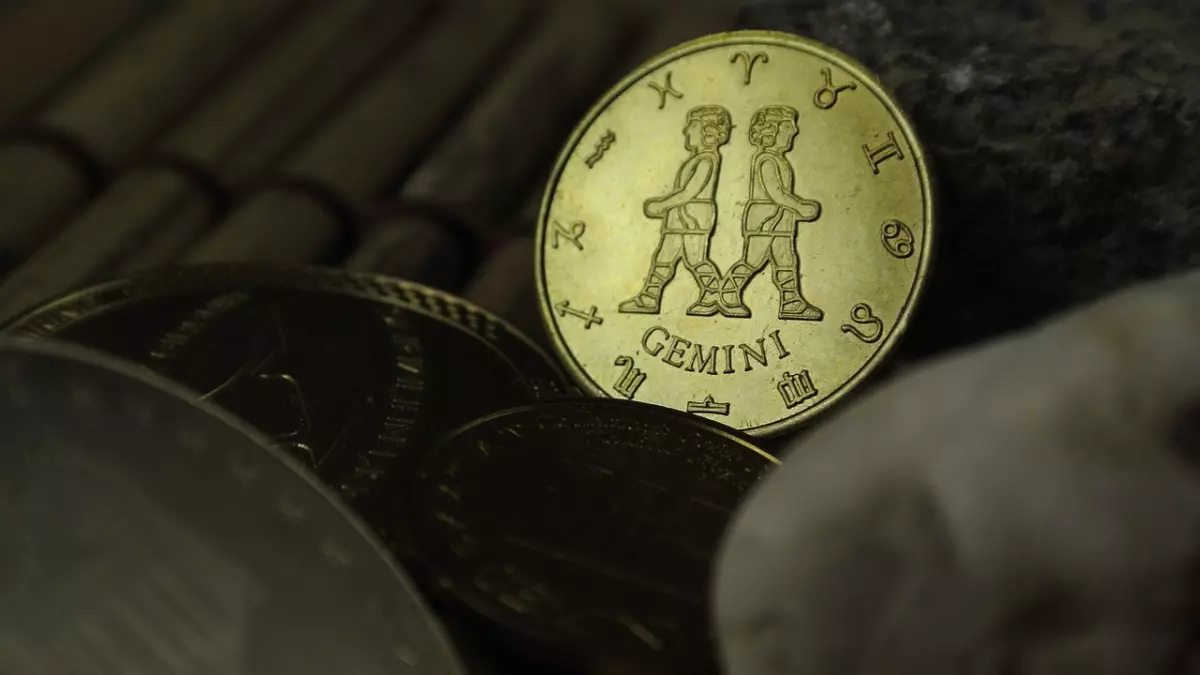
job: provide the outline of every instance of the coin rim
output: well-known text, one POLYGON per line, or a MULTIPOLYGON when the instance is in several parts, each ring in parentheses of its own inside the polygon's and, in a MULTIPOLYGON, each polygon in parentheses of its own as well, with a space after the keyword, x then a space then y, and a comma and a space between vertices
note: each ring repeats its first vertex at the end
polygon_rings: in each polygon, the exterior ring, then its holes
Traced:
POLYGON ((531 411, 535 412, 547 408, 565 407, 569 405, 611 405, 618 407, 635 406, 639 407, 650 406, 655 408, 655 413, 676 417, 682 422, 699 426, 708 431, 714 432, 755 452, 774 464, 781 464, 780 460, 754 443, 753 439, 744 432, 697 415, 659 404, 642 401, 632 401, 611 397, 565 397, 527 403, 498 410, 461 425, 439 436, 422 459, 422 463, 437 450, 447 445, 456 437, 469 431, 473 428, 492 421, 497 417, 531 411))
MULTIPOLYGON (((884 342, 857 371, 818 403, 794 414, 754 427, 737 430, 750 436, 771 437, 800 427, 839 403, 888 361, 908 329, 911 318, 923 295, 934 251, 936 223, 934 186, 928 171, 925 151, 917 136, 911 119, 900 106, 896 98, 866 66, 840 51, 822 43, 789 32, 762 30, 738 30, 711 34, 683 43, 664 51, 644 62, 607 91, 576 126, 557 159, 543 194, 536 228, 534 268, 539 304, 539 314, 556 352, 572 379, 589 393, 605 398, 615 398, 593 379, 579 363, 563 337, 554 318, 545 276, 544 253, 547 219, 555 190, 562 174, 575 149, 600 115, 621 95, 650 72, 682 57, 714 47, 744 44, 761 45, 765 44, 794 49, 825 59, 851 73, 869 87, 891 115, 912 148, 926 216, 921 259, 913 284, 898 318, 884 342)), ((668 408, 688 415, 697 416, 674 408, 668 408)))
MULTIPOLYGON (((417 283, 380 274, 319 265, 255 262, 220 262, 158 267, 78 288, 46 299, 22 311, 0 325, 0 339, 36 337, 43 339, 56 339, 67 326, 140 300, 139 292, 154 297, 163 297, 150 282, 164 278, 190 275, 195 279, 211 276, 243 274, 280 275, 278 280, 261 282, 244 289, 229 288, 229 292, 248 291, 270 288, 307 290, 287 282, 299 276, 369 280, 379 285, 411 290, 437 298, 447 305, 455 305, 469 310, 498 325, 506 335, 523 344, 568 388, 570 384, 557 360, 552 358, 535 342, 506 320, 460 297, 417 283), (78 311, 69 321, 44 332, 34 322, 37 317, 48 318, 61 315, 72 310, 78 311), (112 292, 124 292, 125 296, 118 301, 103 302, 93 307, 79 310, 73 306, 112 292)), ((507 355, 500 345, 466 323, 407 298, 376 293, 365 287, 357 292, 331 286, 309 290, 365 299, 401 308, 458 329, 507 355)))
POLYGON ((198 410, 245 437, 276 461, 280 463, 300 482, 306 485, 341 518, 344 523, 364 541, 390 573, 390 577, 405 591, 415 605, 424 615, 424 623, 439 643, 439 651, 455 675, 466 675, 467 671, 462 658, 441 617, 434 611, 409 574, 398 564, 377 534, 354 512, 344 505, 336 493, 279 448, 276 444, 247 422, 218 406, 201 399, 191 390, 147 368, 100 350, 64 340, 0 335, 0 352, 43 355, 115 373, 124 378, 133 380, 198 410))

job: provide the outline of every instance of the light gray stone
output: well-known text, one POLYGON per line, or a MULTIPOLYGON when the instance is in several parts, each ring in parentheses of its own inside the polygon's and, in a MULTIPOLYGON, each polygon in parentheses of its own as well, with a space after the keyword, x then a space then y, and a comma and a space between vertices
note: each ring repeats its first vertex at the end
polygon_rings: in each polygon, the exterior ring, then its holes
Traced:
POLYGON ((782 466, 746 501, 724 543, 715 583, 717 629, 726 675, 1162 675, 1200 672, 1186 654, 1196 638, 1200 537, 1200 273, 1127 290, 1035 328, 917 367, 837 414, 784 453, 782 466))

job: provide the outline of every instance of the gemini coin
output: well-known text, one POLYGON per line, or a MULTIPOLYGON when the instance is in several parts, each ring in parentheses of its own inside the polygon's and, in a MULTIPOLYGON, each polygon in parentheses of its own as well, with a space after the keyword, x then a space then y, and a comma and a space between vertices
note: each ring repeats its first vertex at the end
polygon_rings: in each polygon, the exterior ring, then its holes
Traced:
POLYGON ((537 273, 542 314, 559 355, 575 379, 592 394, 652 403, 699 415, 755 435, 770 435, 800 425, 841 399, 883 362, 905 329, 930 265, 934 204, 922 149, 904 112, 863 66, 823 45, 786 33, 746 31, 714 35, 679 46, 649 61, 608 92, 580 124, 564 150, 548 184, 538 224, 537 273))

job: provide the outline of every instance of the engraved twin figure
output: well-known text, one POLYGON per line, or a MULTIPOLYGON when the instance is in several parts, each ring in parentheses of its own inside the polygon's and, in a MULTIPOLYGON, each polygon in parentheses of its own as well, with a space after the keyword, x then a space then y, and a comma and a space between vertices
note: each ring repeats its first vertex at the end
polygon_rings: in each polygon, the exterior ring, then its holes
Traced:
POLYGON ((770 264, 773 280, 779 292, 779 319, 820 321, 825 313, 802 296, 795 238, 797 222, 812 222, 820 218, 821 204, 801 197, 794 193, 794 169, 784 155, 792 150, 798 131, 798 113, 794 108, 781 105, 763 107, 753 115, 748 137, 755 150, 751 163, 748 200, 742 214, 743 249, 741 258, 723 275, 710 258, 709 246, 717 218, 716 195, 721 163, 720 148, 729 142, 732 129, 731 113, 719 105, 706 105, 689 110, 683 132, 689 156, 678 170, 674 188, 669 194, 647 200, 643 205, 646 216, 661 220, 661 235, 641 290, 618 307, 622 313, 658 314, 663 293, 681 259, 699 286, 700 296, 687 310, 688 315, 745 318, 752 315, 743 300, 743 291, 752 278, 770 264))

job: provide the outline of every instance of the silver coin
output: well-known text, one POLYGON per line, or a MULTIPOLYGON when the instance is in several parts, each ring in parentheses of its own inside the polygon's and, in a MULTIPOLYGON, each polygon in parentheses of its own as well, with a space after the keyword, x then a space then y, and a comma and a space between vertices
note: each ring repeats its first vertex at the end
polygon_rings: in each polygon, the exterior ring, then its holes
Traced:
POLYGON ((0 673, 252 675, 388 674, 461 675, 463 670, 442 629, 406 577, 371 534, 318 483, 250 427, 143 369, 73 346, 44 342, 0 341, 0 673))

